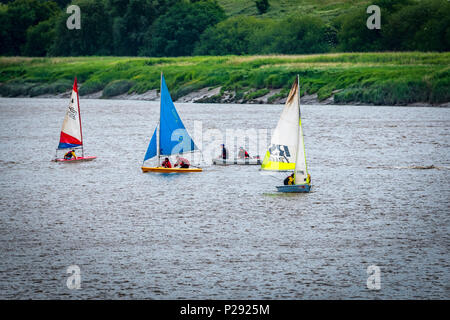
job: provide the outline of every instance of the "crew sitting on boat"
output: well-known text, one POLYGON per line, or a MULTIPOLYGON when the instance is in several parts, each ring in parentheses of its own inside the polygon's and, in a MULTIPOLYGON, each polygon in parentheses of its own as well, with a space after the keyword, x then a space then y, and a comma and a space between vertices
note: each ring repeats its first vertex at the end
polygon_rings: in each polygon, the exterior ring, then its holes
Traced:
POLYGON ((180 166, 180 168, 189 168, 190 164, 188 160, 177 155, 176 157, 177 161, 174 165, 174 167, 180 166))
POLYGON ((75 153, 75 150, 72 150, 68 152, 64 155, 64 159, 69 160, 73 158, 74 158, 76 161, 77 157, 75 153))
POLYGON ((170 159, 166 157, 161 166, 165 168, 172 168, 172 166, 169 160, 170 159))
POLYGON ((222 155, 218 157, 220 158, 225 159, 227 159, 227 149, 226 149, 224 144, 221 144, 222 150, 222 155))
POLYGON ((245 158, 246 158, 246 159, 250 157, 247 151, 242 147, 240 147, 240 149, 238 153, 238 158, 242 159, 245 158))
POLYGON ((294 185, 294 173, 291 174, 291 175, 287 177, 284 181, 284 185, 294 185))

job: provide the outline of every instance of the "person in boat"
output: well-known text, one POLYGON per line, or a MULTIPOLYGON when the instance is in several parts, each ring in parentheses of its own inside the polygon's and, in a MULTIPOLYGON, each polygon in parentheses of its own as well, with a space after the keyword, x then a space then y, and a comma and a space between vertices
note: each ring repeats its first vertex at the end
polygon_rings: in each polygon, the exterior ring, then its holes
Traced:
POLYGON ((165 168, 172 168, 172 166, 170 162, 168 157, 166 157, 161 166, 165 168))
POLYGON ((284 185, 294 185, 294 173, 291 174, 291 175, 287 177, 284 181, 284 185))
POLYGON ((73 159, 72 158, 76 160, 77 158, 76 153, 75 155, 75 150, 72 150, 68 152, 64 155, 64 159, 69 160, 73 159))
MULTIPOLYGON (((221 158, 223 159, 227 159, 227 149, 226 149, 224 144, 221 144, 222 149, 222 153, 221 158)), ((219 157, 220 159, 220 156, 219 157)))
POLYGON ((177 155, 176 157, 177 161, 174 165, 174 167, 180 166, 180 168, 189 168, 190 164, 188 160, 177 155))
POLYGON ((311 177, 309 173, 308 172, 307 179, 307 184, 309 184, 310 186, 311 182, 311 177))
POLYGON ((238 158, 243 159, 243 158, 248 159, 250 157, 247 151, 242 147, 240 147, 240 149, 238 153, 238 158))

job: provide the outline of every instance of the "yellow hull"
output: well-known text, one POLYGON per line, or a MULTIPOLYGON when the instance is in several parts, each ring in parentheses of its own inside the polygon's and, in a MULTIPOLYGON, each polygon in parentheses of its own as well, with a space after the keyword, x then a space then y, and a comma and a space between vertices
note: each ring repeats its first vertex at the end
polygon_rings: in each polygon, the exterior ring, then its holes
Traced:
POLYGON ((202 169, 200 168, 173 168, 155 167, 141 167, 143 172, 151 172, 170 173, 175 173, 196 172, 202 172, 202 169))

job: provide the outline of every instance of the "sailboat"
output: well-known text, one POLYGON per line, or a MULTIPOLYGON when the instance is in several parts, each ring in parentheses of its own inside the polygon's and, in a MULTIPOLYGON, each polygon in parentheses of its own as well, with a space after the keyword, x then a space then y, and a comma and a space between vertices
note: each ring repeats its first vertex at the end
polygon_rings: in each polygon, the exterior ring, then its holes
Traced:
POLYGON ((54 161, 57 162, 71 162, 90 161, 95 159, 95 156, 84 156, 83 141, 81 121, 79 98, 77 84, 77 79, 75 78, 71 95, 71 99, 64 119, 60 135, 60 140, 56 153, 54 161), (70 159, 58 158, 58 150, 74 150, 77 149, 81 149, 83 155, 81 156, 74 157, 70 159))
POLYGON ((231 165, 261 165, 262 163, 258 155, 254 157, 241 159, 239 158, 230 159, 216 158, 212 159, 212 163, 215 165, 220 165, 224 166, 231 165))
POLYGON ((142 168, 142 172, 160 172, 165 173, 184 172, 201 172, 203 169, 194 167, 184 168, 165 168, 160 165, 160 160, 161 156, 165 156, 176 155, 184 153, 197 151, 199 150, 189 135, 176 110, 165 81, 163 74, 161 72, 160 103, 160 119, 158 124, 155 129, 144 157, 142 168), (157 164, 155 167, 150 167, 144 166, 145 161, 156 158, 157 164))
POLYGON ((278 192, 309 192, 311 188, 310 174, 309 176, 307 169, 304 141, 301 118, 299 75, 293 84, 278 122, 271 139, 271 145, 266 153, 265 157, 261 166, 261 170, 280 171, 294 171, 294 185, 288 185, 276 186, 278 192))

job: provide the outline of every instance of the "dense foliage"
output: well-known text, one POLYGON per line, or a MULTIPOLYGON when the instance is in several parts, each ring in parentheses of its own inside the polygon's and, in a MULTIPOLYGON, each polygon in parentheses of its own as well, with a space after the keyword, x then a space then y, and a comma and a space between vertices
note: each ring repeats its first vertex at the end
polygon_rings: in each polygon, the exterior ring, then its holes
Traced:
POLYGON ((291 7, 285 8, 275 1, 249 1, 248 10, 229 11, 230 7, 248 3, 231 0, 8 0, 0 0, 0 55, 54 56, 104 55, 127 56, 145 55, 150 56, 183 56, 196 54, 209 55, 248 54, 290 54, 368 51, 450 51, 450 0, 381 0, 365 1, 341 0, 337 1, 287 0, 282 4, 292 3, 291 7), (70 4, 78 5, 81 10, 81 30, 67 30, 66 21, 69 16, 65 8, 70 4), (381 7, 381 29, 368 30, 366 23, 369 14, 365 11, 370 3, 381 7), (221 5, 227 8, 228 17, 221 5))
POLYGON ((144 46, 141 50, 141 55, 156 56, 185 56, 193 54, 194 46, 200 36, 207 27, 214 25, 225 18, 225 14, 222 8, 214 2, 200 1, 192 3, 179 2, 158 18, 146 34, 144 46))
POLYGON ((450 53, 436 53, 408 52, 406 53, 349 53, 314 55, 226 56, 209 56, 165 58, 131 57, 98 57, 34 58, 6 57, 0 58, 0 95, 5 96, 36 95, 65 92, 70 90, 74 75, 79 79, 81 95, 101 92, 105 98, 128 93, 143 93, 149 90, 158 90, 160 86, 160 75, 163 70, 173 100, 202 88, 221 87, 220 92, 211 98, 210 102, 231 102, 244 103, 265 95, 270 103, 286 97, 295 76, 300 74, 302 94, 317 94, 319 100, 333 98, 335 103, 352 103, 357 102, 382 105, 406 104, 416 102, 441 103, 450 102, 450 53))
POLYGON ((266 13, 268 10, 270 6, 270 4, 268 0, 255 0, 255 4, 257 8, 259 13, 262 14, 266 13))

